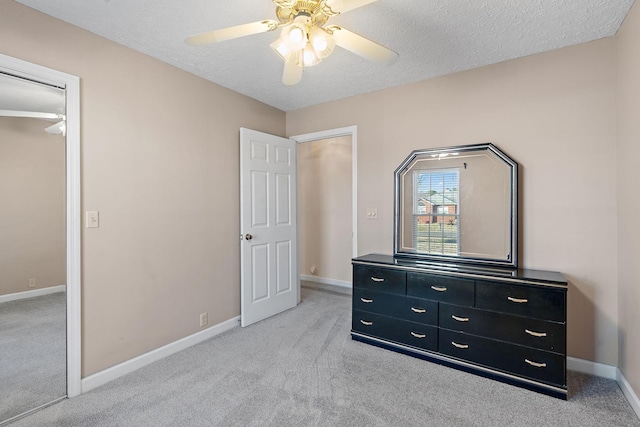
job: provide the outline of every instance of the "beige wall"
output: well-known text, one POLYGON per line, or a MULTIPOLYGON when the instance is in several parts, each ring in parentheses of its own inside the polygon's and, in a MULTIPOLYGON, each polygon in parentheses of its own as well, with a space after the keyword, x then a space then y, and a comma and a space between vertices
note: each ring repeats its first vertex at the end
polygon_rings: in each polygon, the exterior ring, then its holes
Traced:
POLYGON ((340 137, 298 144, 298 225, 299 257, 300 275, 314 275, 320 278, 351 283, 352 233, 352 145, 351 136, 340 137), (311 270, 313 266, 318 270, 314 274, 311 270))
POLYGON ((521 265, 526 268, 562 271, 569 280, 568 347, 569 355, 612 365, 618 362, 616 237, 615 72, 614 38, 602 40, 351 98, 287 113, 287 135, 295 135, 353 125, 358 125, 358 250, 360 254, 375 252, 391 254, 393 245, 393 171, 413 149, 493 142, 521 165, 521 265), (378 207, 379 221, 367 221, 364 215, 368 207, 378 207), (595 196, 601 209, 590 209, 595 196))
POLYGON ((82 244, 82 373, 86 376, 199 331, 199 314, 207 311, 210 326, 239 315, 239 128, 243 126, 282 136, 285 130, 285 113, 201 79, 151 58, 10 1, 1 1, 0 6, 0 53, 76 75, 81 78, 82 198, 83 210, 100 210, 100 229, 83 229, 82 244))
POLYGON ((52 123, 36 119, 0 117, 0 296, 37 289, 66 284, 65 170, 65 143, 63 136, 47 134, 43 129, 52 123), (36 279, 36 286, 30 289, 27 282, 31 278, 36 279))
POLYGON ((619 293, 620 369, 636 392, 640 393, 640 334, 637 329, 640 324, 640 232, 640 199, 637 195, 640 178, 640 169, 637 164, 640 159, 640 55, 640 5, 636 1, 616 37, 618 74, 617 102, 618 114, 618 216, 619 223, 618 242, 619 293))

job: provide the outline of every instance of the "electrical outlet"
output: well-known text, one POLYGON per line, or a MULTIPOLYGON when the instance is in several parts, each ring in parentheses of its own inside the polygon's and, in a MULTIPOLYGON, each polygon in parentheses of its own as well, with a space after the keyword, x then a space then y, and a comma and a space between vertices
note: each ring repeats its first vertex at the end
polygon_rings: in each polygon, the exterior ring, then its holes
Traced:
POLYGON ((208 313, 206 312, 200 314, 200 327, 203 327, 207 325, 208 323, 208 313))
POLYGON ((36 286, 36 279, 34 278, 29 278, 28 281, 28 287, 31 288, 35 288, 36 286))
POLYGON ((99 212, 97 211, 87 211, 86 213, 86 217, 85 221, 86 225, 86 228, 98 228, 99 226, 99 212))

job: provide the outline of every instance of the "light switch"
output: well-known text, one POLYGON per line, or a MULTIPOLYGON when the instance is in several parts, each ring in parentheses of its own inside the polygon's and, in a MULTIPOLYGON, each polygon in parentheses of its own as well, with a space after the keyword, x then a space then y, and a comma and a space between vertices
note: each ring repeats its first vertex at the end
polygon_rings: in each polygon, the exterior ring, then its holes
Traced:
POLYGON ((378 217, 378 210, 375 208, 370 208, 368 209, 367 210, 367 219, 377 219, 378 217))
POLYGON ((99 212, 97 211, 86 211, 86 228, 98 228, 99 226, 99 212))

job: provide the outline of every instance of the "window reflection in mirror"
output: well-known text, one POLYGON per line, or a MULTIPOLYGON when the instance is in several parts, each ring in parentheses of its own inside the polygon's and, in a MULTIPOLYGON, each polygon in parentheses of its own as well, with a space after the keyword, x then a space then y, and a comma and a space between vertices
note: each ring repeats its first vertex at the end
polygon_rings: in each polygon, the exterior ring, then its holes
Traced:
POLYGON ((491 144, 482 144, 442 149, 414 151, 396 171, 396 255, 439 260, 447 259, 499 265, 515 266, 516 236, 516 196, 517 164, 491 144))
POLYGON ((412 174, 414 192, 413 197, 412 245, 418 252, 422 252, 452 255, 458 255, 460 234, 459 229, 459 199, 458 195, 459 183, 459 169, 416 170, 412 174))

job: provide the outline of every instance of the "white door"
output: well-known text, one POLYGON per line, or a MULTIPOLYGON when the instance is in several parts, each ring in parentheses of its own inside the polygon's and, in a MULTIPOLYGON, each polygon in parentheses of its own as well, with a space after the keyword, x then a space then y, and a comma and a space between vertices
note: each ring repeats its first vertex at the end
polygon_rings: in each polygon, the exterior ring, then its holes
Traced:
POLYGON ((241 127, 240 134, 241 209, 241 325, 244 327, 296 306, 298 299, 298 288, 296 230, 296 141, 247 129, 241 127))

